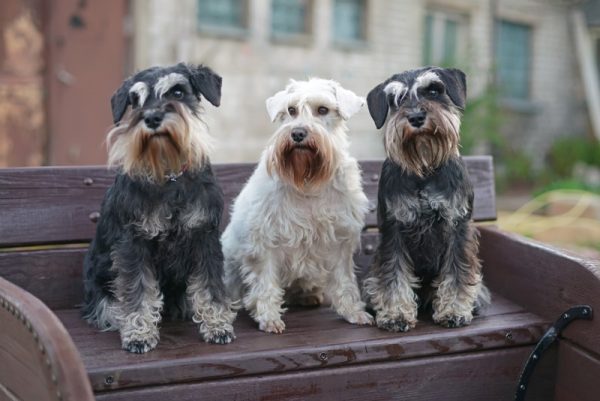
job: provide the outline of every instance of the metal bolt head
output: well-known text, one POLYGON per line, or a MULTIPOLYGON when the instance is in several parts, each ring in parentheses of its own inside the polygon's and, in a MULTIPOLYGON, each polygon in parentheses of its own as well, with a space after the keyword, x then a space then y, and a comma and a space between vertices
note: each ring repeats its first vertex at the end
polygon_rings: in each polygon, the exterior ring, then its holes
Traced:
POLYGON ((328 356, 327 353, 323 352, 321 352, 318 357, 322 361, 326 361, 328 360, 328 356))
POLYGON ((374 246, 371 244, 367 244, 365 247, 365 254, 369 255, 373 253, 374 251, 374 246))
POLYGON ((563 316, 564 319, 567 319, 571 316, 567 313, 564 313, 563 316))
POLYGON ((91 212, 89 216, 90 222, 91 220, 94 224, 95 223, 99 220, 100 214, 99 212, 91 212))
POLYGON ((114 377, 111 375, 107 376, 106 376, 105 380, 105 384, 108 385, 110 385, 114 383, 114 377))
POLYGON ((510 332, 508 332, 505 334, 505 338, 508 340, 512 340, 513 339, 513 335, 512 332, 508 331, 510 332))
POLYGON ((91 186, 94 182, 95 181, 91 178, 89 177, 85 177, 83 181, 84 185, 89 186, 91 186))
POLYGON ((538 355, 536 354, 535 354, 531 357, 535 360, 539 359, 538 358, 538 355))
POLYGON ((523 384, 522 384, 519 386, 520 390, 525 390, 526 386, 523 384))
POLYGON ((374 174, 371 176, 371 180, 374 182, 377 182, 379 179, 379 174, 374 174))

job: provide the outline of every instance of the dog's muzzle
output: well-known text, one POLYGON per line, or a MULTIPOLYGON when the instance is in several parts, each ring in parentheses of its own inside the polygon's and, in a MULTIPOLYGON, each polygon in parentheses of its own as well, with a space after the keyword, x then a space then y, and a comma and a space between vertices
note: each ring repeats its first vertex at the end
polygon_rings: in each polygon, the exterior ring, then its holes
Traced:
POLYGON ((297 127, 297 128, 292 129, 291 134, 292 140, 296 143, 300 143, 307 137, 308 133, 306 129, 306 128, 301 127, 297 127))
POLYGON ((424 125, 426 118, 427 114, 426 112, 422 110, 417 110, 419 111, 412 111, 407 114, 407 119, 411 126, 415 128, 419 128, 424 125))
POLYGON ((161 110, 157 109, 153 109, 151 110, 145 111, 143 116, 145 125, 150 129, 157 129, 161 124, 165 116, 165 112, 161 110))

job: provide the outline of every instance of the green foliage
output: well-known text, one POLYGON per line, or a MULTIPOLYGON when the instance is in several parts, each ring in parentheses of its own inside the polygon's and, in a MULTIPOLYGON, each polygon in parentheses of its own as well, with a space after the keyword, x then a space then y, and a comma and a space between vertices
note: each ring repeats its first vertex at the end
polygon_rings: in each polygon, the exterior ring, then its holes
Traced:
POLYGON ((579 180, 572 178, 574 179, 567 179, 555 181, 550 182, 539 188, 534 191, 533 195, 538 196, 544 193, 556 190, 577 190, 586 191, 598 194, 600 194, 600 188, 590 186, 584 183, 579 180))
POLYGON ((470 154, 478 141, 486 141, 495 147, 502 148, 505 146, 505 140, 500 133, 501 119, 501 112, 498 105, 498 95, 497 90, 490 88, 484 92, 481 96, 468 102, 462 119, 461 130, 461 142, 463 154, 470 154))
POLYGON ((581 162, 588 165, 600 167, 600 143, 585 138, 577 137, 563 137, 554 142, 549 152, 549 163, 551 171, 556 177, 565 178, 571 176, 573 168, 577 162, 581 162))

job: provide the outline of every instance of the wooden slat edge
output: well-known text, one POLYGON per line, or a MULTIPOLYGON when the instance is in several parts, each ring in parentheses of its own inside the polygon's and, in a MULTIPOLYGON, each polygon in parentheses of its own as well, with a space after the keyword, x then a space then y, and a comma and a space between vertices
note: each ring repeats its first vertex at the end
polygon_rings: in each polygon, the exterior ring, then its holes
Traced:
MULTIPOLYGON (((69 401, 93 401, 94 398, 86 371, 79 354, 70 336, 58 318, 39 300, 25 291, 0 277, 0 307, 9 311, 11 315, 22 323, 37 342, 41 354, 46 356, 47 378, 49 382, 54 382, 56 392, 48 398, 69 401)), ((17 361, 21 364, 32 363, 38 361, 17 361)), ((12 361, 0 361, 5 365, 12 361)), ((31 385, 42 385, 39 383, 31 383, 31 385)))

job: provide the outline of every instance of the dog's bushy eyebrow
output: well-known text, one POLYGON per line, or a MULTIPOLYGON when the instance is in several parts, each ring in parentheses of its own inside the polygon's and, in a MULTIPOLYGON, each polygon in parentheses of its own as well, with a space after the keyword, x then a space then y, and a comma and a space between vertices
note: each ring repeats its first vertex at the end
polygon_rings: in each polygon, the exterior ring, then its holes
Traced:
POLYGON ((179 84, 180 85, 188 83, 188 79, 181 74, 177 73, 170 73, 158 79, 154 86, 155 96, 160 97, 166 93, 173 87, 179 84))

